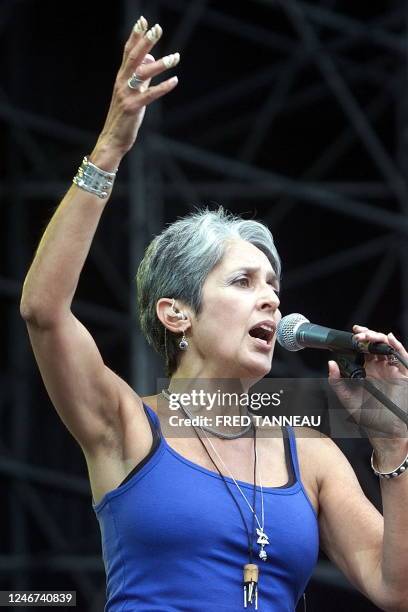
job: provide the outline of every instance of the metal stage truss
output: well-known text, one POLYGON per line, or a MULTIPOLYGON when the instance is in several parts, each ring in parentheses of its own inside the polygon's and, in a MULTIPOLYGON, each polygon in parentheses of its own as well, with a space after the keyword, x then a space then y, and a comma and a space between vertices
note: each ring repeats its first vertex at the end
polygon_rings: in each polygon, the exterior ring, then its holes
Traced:
MULTIPOLYGON (((55 3, 26 0, 3 0, 0 16, 0 36, 3 65, 0 89, 1 152, 0 213, 2 237, 0 278, 2 342, 0 402, 0 470, 3 487, 0 563, 1 589, 76 589, 80 609, 95 612, 102 610, 105 586, 98 527, 93 514, 85 464, 79 449, 60 422, 43 390, 18 308, 22 282, 42 230, 80 162, 93 145, 105 113, 124 38, 141 13, 165 26, 159 53, 182 52, 177 91, 148 110, 138 145, 129 153, 120 170, 114 194, 92 248, 74 303, 75 314, 90 328, 106 361, 142 394, 151 393, 161 372, 160 363, 138 331, 133 277, 148 241, 167 223, 202 203, 221 203, 234 212, 257 217, 271 226, 284 262, 283 293, 284 312, 302 311, 333 327, 347 329, 360 320, 408 340, 408 200, 407 3, 400 0, 389 3, 373 2, 370 8, 339 1, 265 0, 231 3, 200 0, 121 0, 102 13, 97 2, 69 2, 57 9, 55 3)), ((325 376, 322 356, 277 352, 273 376, 325 376)), ((317 583, 348 591, 347 582, 322 560, 314 575, 317 583)))

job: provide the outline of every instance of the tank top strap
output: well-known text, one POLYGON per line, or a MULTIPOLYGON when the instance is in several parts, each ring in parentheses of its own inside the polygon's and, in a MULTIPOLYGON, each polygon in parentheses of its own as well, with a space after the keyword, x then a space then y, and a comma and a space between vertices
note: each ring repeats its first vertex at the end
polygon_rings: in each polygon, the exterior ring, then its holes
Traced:
POLYGON ((295 473, 296 479, 300 484, 301 480, 300 471, 297 451, 296 438, 295 433, 293 427, 289 426, 285 426, 285 429, 288 434, 289 438, 290 450, 292 463, 295 473))
POLYGON ((143 401, 143 405, 146 415, 148 418, 152 427, 152 428, 160 437, 161 431, 160 421, 155 411, 149 406, 145 403, 143 401))

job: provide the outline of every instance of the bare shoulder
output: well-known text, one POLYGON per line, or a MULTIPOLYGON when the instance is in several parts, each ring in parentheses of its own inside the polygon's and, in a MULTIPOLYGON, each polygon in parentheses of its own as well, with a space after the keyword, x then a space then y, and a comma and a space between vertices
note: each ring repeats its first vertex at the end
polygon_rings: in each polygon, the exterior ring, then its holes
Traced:
POLYGON ((148 406, 157 414, 158 410, 158 396, 156 395, 151 395, 149 396, 145 396, 141 398, 141 399, 143 403, 144 404, 148 406))
POLYGON ((339 448, 332 439, 315 429, 308 427, 296 427, 294 428, 300 473, 302 481, 316 509, 320 512, 321 496, 322 487, 324 482, 325 474, 330 473, 331 467, 337 464, 340 456, 347 461, 339 448))
POLYGON ((351 464, 337 444, 328 436, 310 428, 295 428, 296 439, 300 468, 304 473, 306 478, 312 481, 317 488, 319 502, 320 506, 326 505, 330 502, 332 497, 337 498, 339 488, 343 487, 348 490, 350 495, 353 490, 360 496, 361 490, 357 477, 351 464), (332 486, 333 482, 337 482, 337 486, 332 486))
POLYGON ((316 458, 321 455, 325 456, 327 452, 329 454, 337 449, 341 452, 337 445, 335 443, 330 437, 316 429, 309 427, 293 427, 295 434, 298 451, 317 454, 316 458))
POLYGON ((337 444, 327 435, 315 429, 308 427, 295 427, 294 430, 296 438, 296 442, 299 459, 312 468, 315 472, 317 477, 321 477, 322 470, 325 471, 330 463, 335 461, 344 456, 337 444))

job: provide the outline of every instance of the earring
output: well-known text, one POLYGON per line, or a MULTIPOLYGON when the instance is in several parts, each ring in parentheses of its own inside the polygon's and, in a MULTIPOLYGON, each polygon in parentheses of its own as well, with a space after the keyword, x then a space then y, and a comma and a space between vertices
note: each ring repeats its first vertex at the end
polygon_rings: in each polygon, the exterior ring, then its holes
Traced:
MULTIPOLYGON (((180 312, 177 313, 175 310, 175 299, 173 298, 172 300, 171 309, 175 317, 182 320, 186 320, 188 318, 187 317, 184 313, 180 312)), ((184 331, 183 332, 182 339, 180 340, 179 345, 180 350, 184 351, 188 348, 189 344, 184 331)))
POLYGON ((180 350, 185 350, 188 348, 189 344, 184 332, 183 331, 183 335, 181 341, 179 342, 179 346, 180 350))

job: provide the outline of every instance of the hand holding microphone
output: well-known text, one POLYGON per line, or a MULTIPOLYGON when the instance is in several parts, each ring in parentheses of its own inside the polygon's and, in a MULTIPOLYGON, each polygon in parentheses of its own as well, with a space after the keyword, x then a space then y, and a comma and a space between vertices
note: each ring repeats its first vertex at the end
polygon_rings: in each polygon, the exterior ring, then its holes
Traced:
POLYGON ((406 401, 406 383, 408 379, 408 354, 401 343, 391 334, 387 336, 360 326, 354 326, 355 334, 312 324, 302 314, 294 313, 282 318, 277 329, 277 340, 282 347, 290 351, 297 351, 307 347, 337 351, 344 354, 366 353, 365 366, 369 377, 381 385, 387 384, 386 395, 368 380, 362 381, 362 386, 351 389, 345 385, 341 378, 338 364, 334 361, 329 361, 329 380, 339 398, 358 424, 366 428, 370 437, 379 433, 392 436, 401 431, 405 432, 408 423, 406 401), (392 414, 380 408, 381 404, 387 406, 392 414), (388 359, 375 359, 375 355, 387 356, 388 359), (367 402, 367 390, 371 397, 371 402, 367 402))
POLYGON ((408 369, 408 359, 402 345, 391 335, 395 342, 391 344, 385 342, 358 339, 357 334, 338 330, 310 323, 308 319, 299 313, 293 313, 282 318, 277 327, 277 340, 282 347, 290 351, 297 351, 307 347, 335 351, 342 353, 362 353, 388 356, 388 365, 398 366, 399 362, 408 369))
POLYGON ((293 313, 282 318, 278 325, 277 332, 277 340, 282 347, 290 351, 297 351, 307 347, 312 348, 323 349, 348 353, 358 352, 385 355, 392 355, 396 352, 391 346, 382 342, 357 341, 351 332, 342 331, 310 323, 309 320, 299 313, 293 313))

